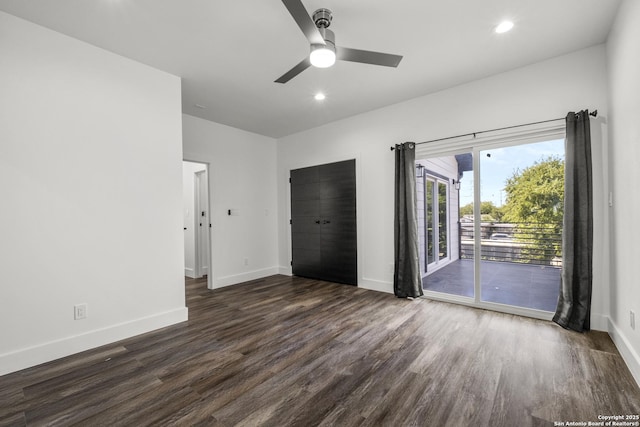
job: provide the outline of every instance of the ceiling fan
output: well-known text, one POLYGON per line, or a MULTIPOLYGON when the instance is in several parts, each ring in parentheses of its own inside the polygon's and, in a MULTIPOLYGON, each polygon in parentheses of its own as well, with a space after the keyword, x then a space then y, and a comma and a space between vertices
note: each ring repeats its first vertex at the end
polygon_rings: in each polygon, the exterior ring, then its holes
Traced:
POLYGON ((326 68, 332 66, 336 59, 391 67, 397 67, 403 56, 335 46, 335 37, 334 32, 328 29, 332 20, 332 13, 329 9, 323 8, 316 10, 311 18, 300 0, 281 0, 310 43, 311 54, 274 82, 284 84, 312 65, 319 68, 326 68))

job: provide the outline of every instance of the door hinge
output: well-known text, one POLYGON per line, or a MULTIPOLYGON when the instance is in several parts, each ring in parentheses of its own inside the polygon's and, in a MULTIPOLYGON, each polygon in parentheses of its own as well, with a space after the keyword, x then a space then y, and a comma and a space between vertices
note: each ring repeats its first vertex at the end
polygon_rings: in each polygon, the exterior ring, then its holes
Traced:
POLYGON ((293 262, 294 261, 290 261, 290 265, 292 266, 293 262))
POLYGON ((289 183, 291 183, 292 182, 290 177, 289 179, 289 183))
POLYGON ((292 219, 290 219, 290 226, 292 223, 292 219))

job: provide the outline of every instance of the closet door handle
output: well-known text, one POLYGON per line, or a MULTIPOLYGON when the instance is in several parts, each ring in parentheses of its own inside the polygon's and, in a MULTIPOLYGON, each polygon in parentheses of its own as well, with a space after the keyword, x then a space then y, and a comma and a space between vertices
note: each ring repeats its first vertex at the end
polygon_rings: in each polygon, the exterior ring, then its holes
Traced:
POLYGON ((324 219, 323 224, 330 224, 330 221, 329 220, 325 220, 324 219))
POLYGON ((315 222, 316 224, 320 224, 320 220, 316 220, 315 222))

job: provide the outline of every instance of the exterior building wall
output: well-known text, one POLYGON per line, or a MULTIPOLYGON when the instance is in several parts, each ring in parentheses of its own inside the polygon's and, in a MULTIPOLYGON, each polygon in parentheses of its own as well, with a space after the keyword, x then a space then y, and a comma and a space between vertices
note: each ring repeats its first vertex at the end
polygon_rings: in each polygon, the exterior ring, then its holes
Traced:
POLYGON ((439 182, 446 182, 447 188, 447 210, 448 216, 447 223, 448 229, 447 238, 448 257, 438 261, 434 269, 433 265, 429 270, 429 274, 432 271, 458 259, 460 250, 459 241, 459 229, 458 225, 459 213, 459 200, 458 193, 453 184, 453 180, 458 180, 458 164, 454 156, 444 156, 425 160, 419 160, 415 162, 423 167, 421 172, 423 177, 417 179, 418 212, 420 244, 420 263, 423 276, 427 274, 426 247, 426 240, 425 183, 430 177, 435 179, 439 182))

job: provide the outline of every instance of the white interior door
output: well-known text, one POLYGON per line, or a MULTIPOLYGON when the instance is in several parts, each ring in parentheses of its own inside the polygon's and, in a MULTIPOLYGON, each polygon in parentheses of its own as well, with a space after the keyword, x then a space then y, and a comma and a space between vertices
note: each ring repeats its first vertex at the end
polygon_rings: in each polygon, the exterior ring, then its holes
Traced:
POLYGON ((208 190, 208 178, 206 169, 194 173, 194 224, 196 232, 196 240, 195 244, 196 250, 195 263, 197 277, 202 277, 209 274, 209 268, 210 228, 208 190))

